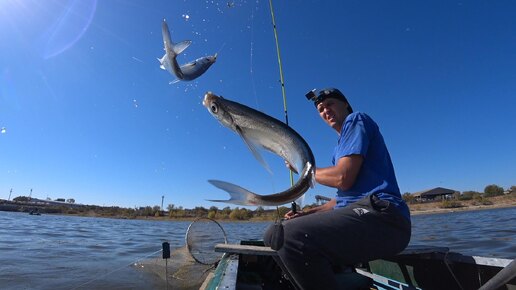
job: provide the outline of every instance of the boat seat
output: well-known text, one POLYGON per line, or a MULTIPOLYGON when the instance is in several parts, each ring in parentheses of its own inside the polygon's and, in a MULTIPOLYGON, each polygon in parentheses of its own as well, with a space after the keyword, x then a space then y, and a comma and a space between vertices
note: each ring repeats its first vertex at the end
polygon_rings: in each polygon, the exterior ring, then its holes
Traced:
POLYGON ((216 244, 214 248, 215 252, 221 252, 231 254, 257 255, 262 256, 277 256, 277 252, 269 247, 263 246, 248 245, 232 244, 216 244))
POLYGON ((445 253, 449 252, 449 248, 445 247, 428 246, 424 245, 411 245, 406 247, 406 249, 401 252, 397 254, 397 256, 402 255, 426 254, 441 253, 445 253))

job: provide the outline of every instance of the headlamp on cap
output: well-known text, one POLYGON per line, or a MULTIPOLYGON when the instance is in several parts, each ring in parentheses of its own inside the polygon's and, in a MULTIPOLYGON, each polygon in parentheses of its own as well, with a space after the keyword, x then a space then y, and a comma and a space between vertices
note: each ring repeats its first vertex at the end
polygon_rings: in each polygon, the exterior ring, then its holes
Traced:
POLYGON ((316 102, 317 102, 317 96, 315 92, 318 90, 314 89, 305 94, 306 98, 311 101, 316 102))

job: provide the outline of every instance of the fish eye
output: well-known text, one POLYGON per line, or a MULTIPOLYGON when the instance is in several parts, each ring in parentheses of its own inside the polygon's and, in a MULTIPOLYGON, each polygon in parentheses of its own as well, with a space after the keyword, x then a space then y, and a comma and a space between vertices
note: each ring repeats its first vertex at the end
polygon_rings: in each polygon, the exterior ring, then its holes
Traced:
POLYGON ((210 109, 212 113, 217 114, 218 110, 218 106, 214 103, 212 103, 210 107, 210 109))

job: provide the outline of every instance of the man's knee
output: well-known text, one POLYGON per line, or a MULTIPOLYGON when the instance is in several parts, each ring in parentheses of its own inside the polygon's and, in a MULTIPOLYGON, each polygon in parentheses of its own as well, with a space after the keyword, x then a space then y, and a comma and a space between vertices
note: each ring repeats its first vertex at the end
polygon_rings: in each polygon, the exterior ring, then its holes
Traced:
POLYGON ((266 230, 266 231, 264 235, 264 243, 266 246, 270 246, 273 250, 279 250, 283 245, 284 239, 284 235, 283 224, 281 223, 276 223, 272 225, 266 230))

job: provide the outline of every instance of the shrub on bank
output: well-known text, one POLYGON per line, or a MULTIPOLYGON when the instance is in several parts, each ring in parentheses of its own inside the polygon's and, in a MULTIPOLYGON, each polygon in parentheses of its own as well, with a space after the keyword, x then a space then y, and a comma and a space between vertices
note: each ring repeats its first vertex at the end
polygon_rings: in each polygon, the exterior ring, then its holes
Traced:
POLYGON ((443 200, 440 206, 438 207, 443 208, 459 208, 464 206, 461 202, 454 200, 443 200))
POLYGON ((492 205, 493 203, 492 201, 484 197, 477 197, 472 203, 472 205, 478 206, 481 205, 492 205))

